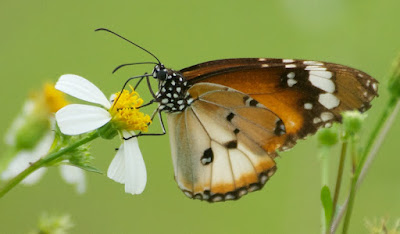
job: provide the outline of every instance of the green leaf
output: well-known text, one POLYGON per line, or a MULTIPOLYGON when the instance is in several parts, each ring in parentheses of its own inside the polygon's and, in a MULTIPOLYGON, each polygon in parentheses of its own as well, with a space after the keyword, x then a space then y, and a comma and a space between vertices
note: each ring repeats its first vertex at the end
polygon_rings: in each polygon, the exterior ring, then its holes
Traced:
POLYGON ((93 172, 101 174, 105 174, 99 169, 98 169, 95 167, 87 165, 79 165, 78 167, 89 172, 93 172))
POLYGON ((78 165, 70 163, 63 163, 63 164, 77 167, 89 172, 93 172, 101 174, 105 174, 99 169, 98 169, 95 167, 88 165, 82 165, 84 164, 78 165))
POLYGON ((325 215, 326 225, 329 225, 330 222, 332 217, 333 202, 331 197, 331 193, 329 187, 325 185, 321 190, 321 201, 324 209, 325 215))

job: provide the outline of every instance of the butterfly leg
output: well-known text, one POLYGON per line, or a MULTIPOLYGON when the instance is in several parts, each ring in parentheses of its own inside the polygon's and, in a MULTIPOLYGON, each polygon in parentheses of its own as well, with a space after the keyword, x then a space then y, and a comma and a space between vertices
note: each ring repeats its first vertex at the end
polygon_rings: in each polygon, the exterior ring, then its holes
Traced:
MULTIPOLYGON (((141 81, 144 77, 148 77, 150 75, 146 73, 144 75, 132 77, 127 80, 124 84, 120 92, 121 94, 129 82, 131 80, 135 79, 140 78, 139 82, 136 84, 135 89, 138 85, 138 83, 139 85, 141 81)), ((113 104, 114 103, 113 107, 114 105, 115 107, 115 102, 116 104, 119 99, 121 97, 119 96, 114 100, 113 104)))
MULTIPOLYGON (((144 136, 158 136, 165 135, 166 133, 165 127, 161 113, 159 109, 157 108, 153 113, 151 119, 152 120, 153 120, 157 112, 160 123, 162 129, 162 133, 144 133, 140 132, 136 135, 131 136, 126 138, 127 137, 123 137, 124 140, 128 140, 135 137, 144 136)), ((152 89, 149 78, 149 76, 146 72, 145 75, 143 75, 141 80, 138 83, 145 77, 146 77, 147 84, 150 92, 155 99, 156 97, 156 96, 153 90, 152 89)), ((149 102, 139 107, 140 108, 147 106, 153 103, 156 100, 154 99, 149 102)))
POLYGON ((154 98, 156 98, 156 96, 153 90, 152 89, 149 78, 149 76, 146 76, 146 79, 149 90, 153 97, 154 98))
MULTIPOLYGON (((152 89, 149 78, 149 76, 146 76, 146 77, 148 88, 154 99, 153 99, 147 103, 142 105, 139 107, 138 108, 138 109, 146 106, 150 105, 156 101, 156 95, 155 95, 153 90, 152 89)), ((136 88, 144 78, 143 76, 137 84, 136 83, 135 90, 136 88)), ((145 75, 147 74, 146 72, 145 75)))

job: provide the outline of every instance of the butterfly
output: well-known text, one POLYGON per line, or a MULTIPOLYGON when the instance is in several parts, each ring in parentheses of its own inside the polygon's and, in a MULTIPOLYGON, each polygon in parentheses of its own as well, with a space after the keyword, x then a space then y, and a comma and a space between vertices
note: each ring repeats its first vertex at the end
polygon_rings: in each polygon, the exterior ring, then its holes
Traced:
POLYGON ((168 69, 150 52, 128 40, 157 59, 152 73, 139 76, 141 79, 146 78, 150 89, 149 76, 158 80, 158 92, 152 92, 154 98, 149 104, 154 102, 158 103, 157 113, 162 121, 160 113, 165 112, 167 116, 172 157, 175 179, 179 187, 188 197, 212 202, 235 200, 250 192, 260 190, 277 170, 275 159, 278 151, 284 151, 293 147, 297 141, 315 133, 318 129, 331 126, 333 122, 341 122, 341 112, 351 110, 367 111, 371 106, 370 102, 377 96, 378 82, 366 73, 346 66, 332 63, 304 60, 257 58, 222 59, 199 64, 179 70, 168 69))

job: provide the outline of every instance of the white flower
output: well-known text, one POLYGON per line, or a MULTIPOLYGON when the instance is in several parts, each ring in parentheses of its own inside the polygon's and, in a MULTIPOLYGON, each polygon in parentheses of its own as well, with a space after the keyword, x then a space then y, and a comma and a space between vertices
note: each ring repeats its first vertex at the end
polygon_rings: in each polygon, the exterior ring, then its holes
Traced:
MULTIPOLYGON (((130 93, 127 91, 121 94, 117 103, 124 106, 114 106, 99 89, 89 81, 79 76, 67 74, 60 77, 55 87, 59 90, 72 96, 88 102, 101 105, 103 107, 81 104, 70 104, 59 110, 56 114, 56 120, 61 132, 67 135, 76 135, 86 133, 97 129, 108 123, 110 123, 117 129, 121 136, 126 138, 135 134, 132 130, 146 130, 150 119, 142 113, 138 112, 135 107, 140 106, 143 101, 134 92, 130 93), (140 120, 134 125, 127 120, 140 120)), ((133 194, 138 194, 142 193, 145 187, 147 179, 146 169, 142 155, 139 148, 137 138, 123 141, 116 155, 109 166, 107 176, 117 182, 125 184, 125 192, 133 194)))
MULTIPOLYGON (((30 164, 35 162, 47 154, 53 142, 55 134, 52 130, 55 125, 55 122, 52 111, 65 102, 62 96, 58 96, 54 93, 55 89, 50 84, 46 84, 43 91, 34 95, 25 103, 22 112, 17 117, 11 125, 5 137, 6 144, 15 149, 16 153, 8 164, 4 171, 0 174, 1 179, 8 180, 13 178, 30 166, 30 164), (29 137, 33 138, 27 140, 30 144, 21 144, 17 136, 26 134, 25 131, 35 132, 29 137), (39 130, 35 131, 33 126, 26 127, 26 124, 32 121, 33 118, 35 120, 33 125, 38 126, 42 126, 39 130)), ((85 175, 81 169, 71 166, 63 165, 61 168, 61 176, 67 183, 76 185, 78 193, 84 193, 86 186, 85 175)), ((43 176, 47 169, 42 167, 32 173, 24 179, 21 183, 27 185, 32 185, 37 183, 43 176)))

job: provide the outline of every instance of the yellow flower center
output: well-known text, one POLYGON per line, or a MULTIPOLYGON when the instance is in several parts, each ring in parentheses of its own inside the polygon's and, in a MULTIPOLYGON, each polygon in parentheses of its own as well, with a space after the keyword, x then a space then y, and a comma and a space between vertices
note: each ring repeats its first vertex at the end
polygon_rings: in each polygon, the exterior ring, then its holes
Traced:
POLYGON ((122 129, 130 131, 139 130, 143 132, 147 132, 149 124, 152 122, 150 116, 141 112, 137 108, 143 104, 143 99, 140 98, 137 92, 134 91, 132 87, 130 87, 132 91, 124 90, 115 94, 114 104, 109 111, 112 117, 112 122, 118 129, 122 129))
POLYGON ((60 109, 70 103, 65 99, 65 94, 60 91, 55 89, 54 84, 46 83, 44 86, 43 90, 44 96, 44 101, 47 107, 51 113, 55 113, 56 112, 60 109))

